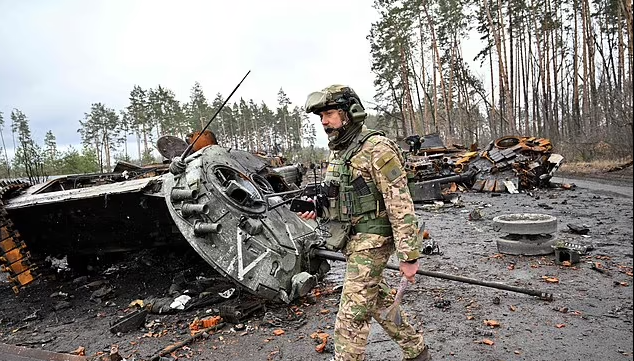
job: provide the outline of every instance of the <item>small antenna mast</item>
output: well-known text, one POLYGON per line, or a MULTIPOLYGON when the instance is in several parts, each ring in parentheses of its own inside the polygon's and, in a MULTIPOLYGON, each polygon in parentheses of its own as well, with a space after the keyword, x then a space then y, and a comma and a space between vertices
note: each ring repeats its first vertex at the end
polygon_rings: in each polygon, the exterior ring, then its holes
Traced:
POLYGON ((191 151, 194 145, 202 135, 203 133, 209 126, 226 104, 232 96, 237 90, 246 78, 250 73, 251 71, 249 70, 242 79, 233 90, 225 100, 222 105, 218 108, 214 114, 207 123, 201 130, 198 134, 196 138, 190 143, 181 156, 181 159, 184 159, 191 151))
MULTIPOLYGON (((202 135, 226 104, 232 96, 237 90, 249 74, 250 74, 251 70, 249 70, 240 81, 218 109, 216 111, 207 123, 201 130, 196 137, 187 147, 179 158, 174 158, 171 163, 169 169, 170 173, 175 175, 183 173, 185 171, 186 167, 184 160, 189 154, 193 148, 194 145, 202 135)), ((201 117, 201 125, 204 118, 201 117)))

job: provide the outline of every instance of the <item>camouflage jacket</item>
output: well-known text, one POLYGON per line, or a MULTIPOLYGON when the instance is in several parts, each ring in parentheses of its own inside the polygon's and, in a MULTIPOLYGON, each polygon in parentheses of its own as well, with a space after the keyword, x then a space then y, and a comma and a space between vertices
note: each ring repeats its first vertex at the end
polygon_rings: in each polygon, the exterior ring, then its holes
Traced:
MULTIPOLYGON (((415 214, 414 205, 407 184, 406 172, 403 167, 404 160, 398 146, 389 138, 379 135, 373 135, 364 143, 362 147, 350 160, 351 166, 352 180, 360 175, 367 181, 372 181, 384 198, 385 208, 382 212, 386 212, 392 227, 393 237, 387 237, 374 234, 360 233, 352 235, 343 252, 348 253, 379 247, 389 242, 394 242, 399 261, 406 261, 420 258, 421 241, 417 236, 418 222, 415 214)), ((342 152, 338 151, 331 151, 330 160, 339 158, 342 152)), ((358 224, 359 219, 352 219, 352 225, 358 224)))

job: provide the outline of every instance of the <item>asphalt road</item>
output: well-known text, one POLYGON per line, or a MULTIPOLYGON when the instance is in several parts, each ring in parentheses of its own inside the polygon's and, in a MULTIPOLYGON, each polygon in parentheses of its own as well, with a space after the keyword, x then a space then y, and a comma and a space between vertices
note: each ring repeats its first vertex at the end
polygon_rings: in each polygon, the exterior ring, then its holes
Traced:
POLYGON ((634 188, 631 181, 630 182, 624 181, 620 181, 621 185, 614 184, 614 181, 585 179, 570 177, 553 177, 551 182, 560 183, 574 183, 577 187, 601 193, 611 193, 629 197, 629 198, 633 198, 634 194, 634 188))

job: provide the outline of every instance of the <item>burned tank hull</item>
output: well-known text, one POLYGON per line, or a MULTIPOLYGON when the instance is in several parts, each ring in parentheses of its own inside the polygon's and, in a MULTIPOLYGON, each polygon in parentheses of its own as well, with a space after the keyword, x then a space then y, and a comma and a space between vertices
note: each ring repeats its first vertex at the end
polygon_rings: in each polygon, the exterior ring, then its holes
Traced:
POLYGON ((23 184, 9 186, 15 192, 4 194, 0 206, 6 219, 1 241, 0 260, 16 290, 29 284, 37 273, 37 265, 45 256, 60 257, 67 254, 69 260, 86 260, 90 256, 168 245, 182 245, 185 240, 213 268, 250 292, 265 298, 287 302, 307 292, 317 277, 327 271, 327 262, 307 259, 307 249, 313 245, 315 237, 313 230, 292 212, 285 203, 285 196, 277 195, 297 188, 285 181, 284 174, 250 153, 213 145, 202 149, 187 158, 185 172, 176 176, 168 172, 168 164, 136 169, 129 167, 114 173, 61 177, 43 184, 28 187, 23 184))

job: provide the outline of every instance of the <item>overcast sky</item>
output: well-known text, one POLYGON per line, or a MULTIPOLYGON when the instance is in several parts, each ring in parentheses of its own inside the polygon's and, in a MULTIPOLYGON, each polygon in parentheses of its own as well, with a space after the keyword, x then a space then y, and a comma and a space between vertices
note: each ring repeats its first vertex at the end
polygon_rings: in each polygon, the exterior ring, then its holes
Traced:
MULTIPOLYGON (((59 146, 79 144, 78 123, 93 102, 101 102, 117 110, 127 106, 129 93, 135 83, 146 89, 160 84, 173 90, 180 101, 187 101, 193 82, 199 81, 209 99, 219 92, 226 97, 248 70, 252 71, 230 102, 243 98, 274 105, 279 87, 283 88, 294 105, 303 105, 306 95, 333 83, 350 84, 363 99, 372 100, 374 95, 373 76, 370 70, 369 43, 366 38, 372 22, 379 18, 370 0, 333 0, 311 1, 289 0, 237 0, 233 1, 203 0, 160 1, 156 0, 0 0, 0 107, 5 119, 5 142, 10 131, 10 114, 13 107, 22 110, 28 117, 36 140, 41 143, 47 130, 53 130, 59 146)), ((325 145, 325 137, 319 132, 321 145, 325 145)))

